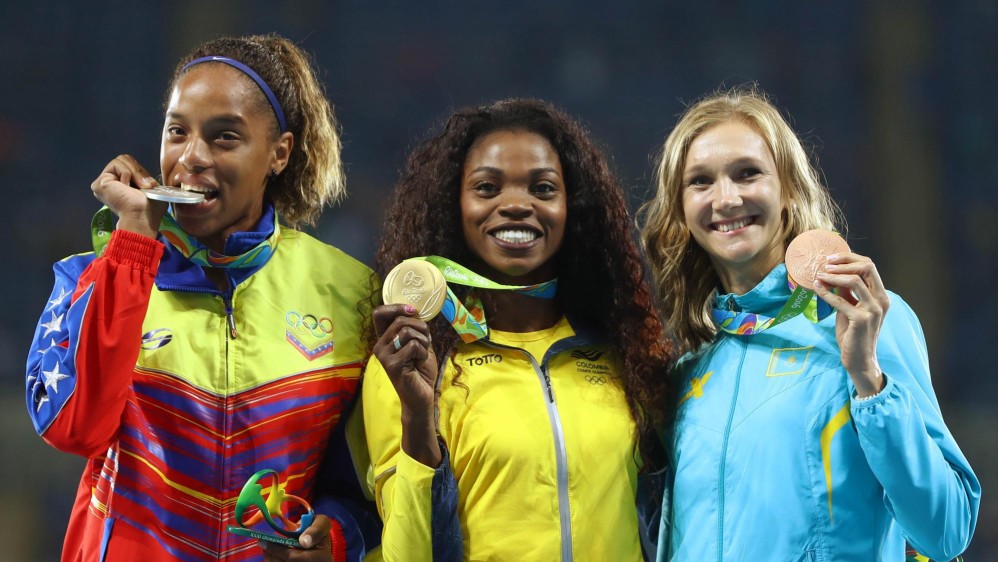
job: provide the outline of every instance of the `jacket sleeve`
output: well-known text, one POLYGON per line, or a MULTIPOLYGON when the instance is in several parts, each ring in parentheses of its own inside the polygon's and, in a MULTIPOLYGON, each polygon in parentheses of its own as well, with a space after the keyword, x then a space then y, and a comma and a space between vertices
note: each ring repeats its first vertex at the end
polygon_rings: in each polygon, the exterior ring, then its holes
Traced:
MULTIPOLYGON (((336 551, 336 541, 345 546, 345 552, 341 559, 347 562, 359 562, 380 543, 381 525, 375 505, 367 492, 366 477, 369 464, 362 424, 360 403, 358 399, 349 416, 343 416, 332 436, 325 454, 316 488, 315 512, 326 515, 336 523, 331 531, 336 551)), ((334 553, 334 562, 339 561, 334 553)))
POLYGON ((398 397, 383 368, 375 357, 371 357, 365 372, 362 395, 365 434, 372 466, 373 490, 378 510, 384 524, 382 536, 381 554, 384 562, 458 561, 463 559, 462 533, 458 515, 458 497, 457 486, 450 465, 449 453, 444 443, 440 443, 443 456, 440 466, 436 469, 425 466, 407 455, 401 450, 401 406, 398 397))
POLYGON ((921 327, 914 313, 903 300, 891 293, 892 302, 881 331, 878 343, 878 359, 887 379, 885 388, 876 397, 863 401, 852 400, 851 411, 863 451, 872 470, 884 488, 886 506, 900 525, 908 541, 922 554, 938 560, 951 560, 967 548, 976 526, 981 494, 980 484, 943 420, 930 380, 925 342, 921 327))
POLYGON ((669 526, 668 515, 670 507, 670 494, 671 476, 667 466, 655 472, 639 474, 636 501, 643 558, 647 561, 655 560, 659 546, 667 546, 669 534, 669 526))
POLYGON ((58 449, 88 457, 104 453, 116 434, 129 395, 132 372, 139 353, 142 326, 157 268, 163 252, 163 243, 126 231, 114 231, 102 257, 76 256, 60 261, 54 266, 55 286, 34 335, 27 362, 26 403, 36 431, 50 444, 58 449))

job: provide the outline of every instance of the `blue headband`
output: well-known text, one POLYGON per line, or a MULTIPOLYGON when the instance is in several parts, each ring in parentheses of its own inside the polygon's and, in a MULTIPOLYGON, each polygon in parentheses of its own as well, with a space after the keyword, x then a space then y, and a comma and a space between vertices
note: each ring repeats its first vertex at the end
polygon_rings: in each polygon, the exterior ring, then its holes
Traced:
POLYGON ((192 60, 183 67, 180 71, 181 73, 190 67, 201 63, 213 61, 227 64, 241 71, 249 77, 257 84, 268 99, 273 109, 279 124, 279 128, 282 133, 287 131, 285 118, 279 102, 273 92, 263 79, 254 71, 246 65, 236 60, 230 58, 218 56, 207 56, 192 60))

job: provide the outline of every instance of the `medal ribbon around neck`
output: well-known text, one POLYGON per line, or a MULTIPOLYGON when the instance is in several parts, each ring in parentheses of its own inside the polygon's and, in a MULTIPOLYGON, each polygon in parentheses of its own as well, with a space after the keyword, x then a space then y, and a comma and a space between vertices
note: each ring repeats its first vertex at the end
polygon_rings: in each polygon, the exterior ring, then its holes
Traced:
MULTIPOLYGON (((438 256, 424 256, 410 259, 426 261, 440 270, 447 282, 476 288, 496 290, 507 290, 537 298, 551 299, 555 296, 557 289, 557 278, 538 284, 525 286, 503 285, 490 280, 449 259, 438 256)), ((465 343, 470 343, 483 338, 489 333, 483 307, 480 298, 473 293, 468 294, 466 305, 449 288, 441 312, 465 343)))
MULTIPOLYGON (((265 264, 272 254, 280 238, 280 230, 275 209, 273 218, 274 232, 263 241, 247 251, 236 256, 230 256, 216 252, 206 247, 181 228, 172 215, 168 213, 164 216, 160 225, 160 232, 179 252, 192 262, 204 267, 225 268, 239 268, 256 267, 265 264)), ((114 215, 107 206, 103 206, 93 217, 91 228, 92 241, 95 253, 99 257, 103 252, 114 229, 114 215)))
POLYGON ((832 309, 828 304, 816 296, 814 291, 798 285, 788 277, 788 286, 792 289, 792 293, 775 318, 744 312, 727 311, 715 308, 712 311, 712 318, 720 330, 735 335, 752 335, 776 326, 801 314, 810 321, 816 323, 821 321, 831 313, 832 309))

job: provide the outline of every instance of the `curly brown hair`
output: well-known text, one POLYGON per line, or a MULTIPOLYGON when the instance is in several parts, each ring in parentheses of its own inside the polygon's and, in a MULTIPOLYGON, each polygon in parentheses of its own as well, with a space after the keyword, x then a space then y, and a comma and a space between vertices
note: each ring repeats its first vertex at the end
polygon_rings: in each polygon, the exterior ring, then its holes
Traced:
MULTIPOLYGON (((665 420, 672 389, 666 373, 674 358, 673 346, 664 334, 651 291, 645 283, 643 262, 635 238, 623 191, 602 153, 578 122, 545 101, 530 99, 507 99, 483 106, 457 110, 447 120, 441 132, 416 147, 408 157, 407 165, 389 203, 374 267, 382 279, 399 261, 418 256, 439 255, 464 264, 473 260, 463 238, 459 198, 462 173, 467 153, 476 140, 498 130, 523 130, 546 137, 560 158, 566 184, 568 212, 564 240, 557 256, 558 280, 557 302, 573 323, 601 333, 619 354, 622 370, 621 378, 631 414, 639 429, 641 442, 650 437, 652 428, 665 420)), ((440 316, 430 323, 434 351, 439 358, 452 353, 458 338, 452 327, 440 316)), ((489 299, 483 298, 486 314, 492 317, 489 299)), ((467 288, 452 286, 460 298, 467 288)))
MULTIPOLYGON (((285 115, 288 130, 294 135, 294 144, 286 168, 280 175, 270 178, 265 192, 288 225, 314 224, 324 206, 335 202, 345 196, 345 183, 340 156, 341 142, 335 114, 313 69, 309 55, 287 38, 275 34, 218 38, 200 45, 180 60, 174 71, 167 93, 167 97, 191 60, 207 56, 222 56, 236 60, 254 70, 274 93, 285 115)), ((261 90, 257 100, 260 110, 271 116, 275 113, 261 90)), ((276 139, 280 133, 276 116, 273 120, 272 136, 276 139)), ((208 62, 202 64, 223 64, 208 62)))

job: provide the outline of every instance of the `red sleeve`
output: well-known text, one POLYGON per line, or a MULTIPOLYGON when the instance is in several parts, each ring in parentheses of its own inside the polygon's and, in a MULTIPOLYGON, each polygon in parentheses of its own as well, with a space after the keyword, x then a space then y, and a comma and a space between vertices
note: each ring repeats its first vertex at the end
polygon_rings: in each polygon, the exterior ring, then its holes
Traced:
POLYGON ((49 443, 58 449, 88 457, 104 453, 117 433, 126 402, 132 392, 131 378, 140 347, 142 327, 156 273, 164 248, 161 242, 127 231, 114 231, 103 256, 92 261, 76 278, 70 258, 56 265, 56 287, 36 331, 28 363, 27 404, 37 431, 49 443), (72 291, 71 299, 60 298, 68 295, 72 291))

